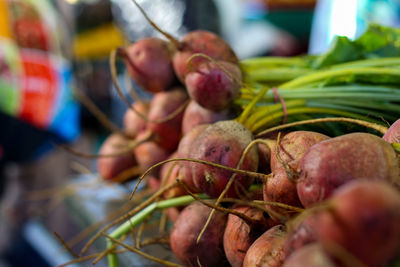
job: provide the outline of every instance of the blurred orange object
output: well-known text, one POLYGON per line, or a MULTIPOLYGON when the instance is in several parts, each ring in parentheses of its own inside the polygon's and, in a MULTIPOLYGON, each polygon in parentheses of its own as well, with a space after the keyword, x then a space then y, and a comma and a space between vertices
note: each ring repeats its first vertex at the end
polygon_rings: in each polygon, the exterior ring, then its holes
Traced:
POLYGON ((9 38, 11 38, 12 34, 11 35, 11 30, 9 26, 9 17, 7 5, 5 1, 1 0, 0 1, 0 37, 9 38))

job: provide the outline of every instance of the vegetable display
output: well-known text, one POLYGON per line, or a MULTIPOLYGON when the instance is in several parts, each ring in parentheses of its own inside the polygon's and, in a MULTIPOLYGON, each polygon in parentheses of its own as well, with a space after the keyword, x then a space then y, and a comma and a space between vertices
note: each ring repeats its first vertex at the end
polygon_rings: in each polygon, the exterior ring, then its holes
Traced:
POLYGON ((82 250, 82 255, 96 239, 103 236, 107 241, 107 249, 102 255, 108 257, 109 267, 118 267, 118 246, 166 266, 357 266, 395 266, 400 254, 400 174, 398 120, 400 112, 400 30, 373 24, 359 39, 353 41, 340 36, 325 54, 286 58, 268 57, 252 58, 239 61, 228 44, 215 34, 204 31, 193 31, 178 40, 161 30, 148 18, 151 24, 168 39, 147 38, 113 52, 109 60, 117 91, 124 97, 117 82, 115 63, 118 55, 124 61, 129 72, 142 89, 154 94, 149 104, 139 99, 133 104, 123 98, 128 107, 119 137, 129 141, 124 145, 104 143, 98 161, 100 174, 109 182, 137 178, 131 197, 136 198, 140 182, 153 190, 141 203, 94 235, 82 250), (134 246, 123 240, 139 227, 146 227, 146 222, 156 222, 168 233, 169 246, 177 261, 167 261, 141 251, 142 239, 134 239, 134 246), (129 164, 124 171, 131 174, 120 177, 121 167, 129 164), (119 148, 120 154, 111 161, 110 156, 119 148), (125 156, 133 157, 129 163, 125 156))

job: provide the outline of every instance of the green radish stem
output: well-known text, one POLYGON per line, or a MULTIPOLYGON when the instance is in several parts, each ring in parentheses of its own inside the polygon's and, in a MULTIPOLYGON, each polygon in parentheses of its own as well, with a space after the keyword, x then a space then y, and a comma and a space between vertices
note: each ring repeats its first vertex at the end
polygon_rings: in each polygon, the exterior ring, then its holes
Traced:
POLYGON ((336 69, 352 67, 377 67, 400 66, 400 58, 398 57, 388 57, 384 58, 379 58, 365 59, 347 62, 345 63, 336 64, 330 67, 332 69, 336 69))
POLYGON ((377 131, 381 133, 381 134, 385 134, 388 129, 387 127, 374 123, 373 123, 366 121, 357 119, 342 117, 336 117, 332 118, 323 118, 313 119, 301 121, 297 121, 292 123, 288 123, 284 125, 281 125, 267 129, 257 134, 256 137, 261 137, 269 133, 296 126, 312 124, 316 123, 335 122, 342 122, 351 123, 363 126, 377 131))
POLYGON ((111 223, 93 236, 85 245, 81 250, 80 255, 84 254, 88 249, 94 242, 96 240, 104 233, 112 227, 134 215, 151 204, 152 203, 163 194, 167 191, 177 185, 174 183, 171 184, 161 188, 147 199, 142 202, 137 206, 122 216, 116 219, 111 223))
POLYGON ((161 119, 157 120, 151 120, 146 117, 148 116, 146 116, 135 109, 127 98, 123 93, 120 86, 119 87, 119 82, 117 77, 116 62, 117 50, 114 50, 110 52, 109 62, 112 79, 115 88, 118 94, 123 101, 127 106, 129 108, 137 115, 142 119, 146 121, 146 122, 155 123, 164 123, 175 118, 177 116, 182 112, 183 112, 187 105, 189 104, 190 100, 186 101, 173 112, 167 116, 161 119))
MULTIPOLYGON (((110 236, 104 233, 103 234, 107 239, 107 245, 108 247, 111 242, 114 242, 133 252, 138 254, 144 257, 145 258, 164 265, 164 266, 177 267, 184 267, 184 266, 155 257, 136 248, 128 245, 122 242, 117 239, 110 236)), ((110 254, 108 255, 109 263, 109 267, 118 267, 118 259, 117 259, 115 254, 110 254), (115 259, 110 258, 115 255, 115 259)))
POLYGON ((268 68, 277 66, 298 67, 307 67, 308 65, 304 60, 303 58, 299 57, 253 57, 255 58, 250 58, 242 60, 241 59, 240 65, 244 68, 252 68, 256 69, 263 68, 268 68))
POLYGON ((350 106, 340 105, 335 104, 334 101, 330 102, 331 101, 309 101, 307 104, 308 107, 319 108, 325 108, 332 109, 340 111, 350 112, 362 116, 369 117, 373 117, 377 119, 377 120, 381 119, 385 119, 390 121, 394 121, 398 118, 397 117, 384 113, 361 108, 354 107, 350 106))
POLYGON ((337 69, 325 70, 312 73, 295 79, 280 85, 279 88, 284 89, 295 89, 305 85, 326 79, 330 79, 335 77, 339 77, 349 75, 387 75, 400 76, 400 69, 377 68, 371 67, 353 67, 355 68, 341 69, 337 69))
POLYGON ((317 101, 322 104, 327 103, 344 106, 362 107, 366 107, 370 109, 379 110, 389 112, 396 112, 400 113, 400 106, 398 105, 383 102, 365 101, 361 101, 355 102, 351 100, 343 99, 345 100, 339 99, 331 99, 329 100, 321 100, 317 101))
POLYGON ((169 162, 178 161, 183 161, 194 162, 199 163, 218 168, 225 170, 231 171, 232 172, 246 175, 251 176, 257 179, 261 179, 267 175, 260 173, 243 170, 238 169, 229 167, 211 162, 203 160, 188 158, 172 158, 174 159, 169 159, 159 162, 151 167, 143 173, 141 177, 139 179, 132 192, 131 197, 134 195, 140 183, 147 175, 150 172, 155 168, 169 162))
MULTIPOLYGON (((307 113, 308 114, 326 114, 340 116, 353 118, 360 119, 366 119, 365 117, 351 112, 342 111, 334 109, 325 108, 309 107, 302 107, 298 108, 288 109, 287 115, 303 114, 307 113)), ((278 111, 263 119, 259 121, 250 129, 252 132, 256 132, 260 130, 262 128, 270 127, 273 122, 277 123, 275 122, 280 119, 281 119, 284 114, 280 111, 278 111)))
MULTIPOLYGON (((196 200, 191 196, 182 196, 176 198, 155 202, 147 206, 122 224, 109 235, 110 241, 107 242, 107 248, 111 247, 117 238, 119 238, 123 235, 127 233, 134 227, 140 223, 151 214, 156 210, 160 209, 164 209, 172 207, 183 206, 187 205, 191 203, 196 200)), ((114 264, 118 262, 115 254, 109 254, 108 257, 109 265, 110 267, 115 266, 119 266, 114 264)), ((204 198, 209 198, 204 194, 202 194, 197 197, 204 198)), ((104 235, 104 232, 101 233, 104 235)))
POLYGON ((391 143, 392 146, 397 153, 400 153, 400 143, 391 143))
MULTIPOLYGON (((349 98, 350 100, 363 98, 367 100, 373 99, 374 100, 380 100, 391 101, 400 100, 400 91, 397 89, 389 87, 377 86, 355 85, 346 85, 344 86, 338 86, 318 87, 314 88, 308 87, 296 88, 295 90, 291 89, 279 89, 279 94, 286 99, 301 99, 324 98, 349 98)), ((242 87, 240 99, 251 101, 254 96, 254 92, 250 92, 242 87)), ((262 100, 266 102, 272 101, 274 98, 272 92, 267 92, 262 100)))
POLYGON ((250 114, 253 110, 256 105, 265 94, 268 90, 267 86, 266 88, 265 86, 253 99, 246 107, 241 114, 237 120, 239 123, 244 124, 245 120, 249 117, 250 114))
POLYGON ((243 70, 243 77, 246 82, 258 82, 262 83, 269 82, 282 82, 294 79, 299 77, 314 72, 310 69, 296 68, 292 69, 275 67, 270 69, 267 68, 263 69, 256 69, 249 71, 243 70))
MULTIPOLYGON (((114 243, 113 245, 109 247, 97 256, 92 262, 93 265, 97 264, 100 260, 112 252, 117 248, 118 244, 114 243)), ((119 241, 121 242, 125 240, 127 236, 126 234, 122 236, 121 237, 119 241)))
MULTIPOLYGON (((278 112, 282 112, 282 114, 284 114, 283 109, 283 107, 281 103, 277 103, 277 104, 262 106, 258 107, 253 111, 251 116, 245 121, 244 125, 253 132, 254 125, 260 121, 265 119, 272 114, 278 112)), ((304 100, 290 100, 285 102, 287 110, 289 111, 290 109, 302 107, 306 106, 306 101, 304 100)))

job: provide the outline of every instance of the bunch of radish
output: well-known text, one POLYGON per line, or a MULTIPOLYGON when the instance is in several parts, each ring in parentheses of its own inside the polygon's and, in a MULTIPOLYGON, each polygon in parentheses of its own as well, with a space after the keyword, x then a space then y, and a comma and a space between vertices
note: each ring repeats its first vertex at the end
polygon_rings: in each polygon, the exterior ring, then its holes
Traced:
MULTIPOLYGON (((284 138, 275 140, 270 159, 271 169, 270 177, 263 179, 263 195, 257 192, 243 196, 233 195, 242 200, 241 204, 224 205, 225 209, 219 210, 211 220, 199 241, 199 236, 212 209, 197 202, 186 207, 177 218, 171 231, 170 240, 172 251, 185 266, 214 266, 218 265, 237 266, 386 266, 395 260, 400 254, 400 172, 399 158, 396 151, 390 143, 381 138, 371 134, 358 132, 331 138, 315 132, 301 131, 293 131, 285 134, 284 138)), ((215 169, 198 173, 196 169, 210 168, 195 163, 192 172, 194 181, 203 180, 201 173, 212 173, 214 178, 219 176, 230 177, 231 173, 215 169)), ((206 193, 210 196, 218 197, 219 179, 205 187, 197 186, 196 190, 206 193)), ((210 136, 201 134, 198 139, 205 143, 201 138, 210 136)), ((247 188, 239 178, 236 182, 247 188)), ((211 130, 219 122, 205 129, 211 130)), ((229 143, 222 143, 222 147, 229 147, 229 143)))
MULTIPOLYGON (((127 47, 117 49, 110 57, 113 64, 118 55, 124 62, 130 75, 143 90, 153 94, 151 101, 137 100, 129 106, 124 117, 124 127, 120 132, 111 134, 103 144, 98 162, 98 173, 108 181, 121 181, 139 177, 135 190, 143 179, 155 194, 114 223, 126 221, 109 236, 109 266, 116 267, 117 263, 112 247, 117 240, 159 209, 166 209, 171 225, 169 233, 169 245, 176 258, 186 266, 384 266, 395 261, 400 254, 400 199, 399 122, 394 123, 390 129, 371 123, 344 118, 335 120, 339 122, 352 122, 367 126, 384 134, 383 138, 364 132, 355 132, 333 137, 311 130, 289 130, 292 125, 287 123, 284 133, 272 128, 262 133, 260 127, 246 127, 259 122, 267 109, 257 106, 257 100, 263 97, 266 89, 259 89, 245 108, 234 106, 244 85, 239 62, 230 46, 216 34, 205 31, 192 31, 179 40, 160 30, 169 40, 151 37, 139 40, 127 47), (253 109, 260 110, 258 115, 251 114, 253 109)), ((153 256, 139 253, 150 259, 168 266, 180 266, 153 256)))

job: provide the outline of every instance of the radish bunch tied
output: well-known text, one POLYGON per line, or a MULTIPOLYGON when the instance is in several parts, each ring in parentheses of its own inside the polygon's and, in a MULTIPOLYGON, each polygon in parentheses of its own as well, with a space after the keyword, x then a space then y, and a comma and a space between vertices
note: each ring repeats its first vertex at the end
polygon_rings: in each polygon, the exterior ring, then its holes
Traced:
MULTIPOLYGON (((400 251, 400 176, 398 126, 397 121, 388 130, 379 119, 365 117, 372 112, 390 122, 394 122, 400 113, 396 86, 399 85, 398 58, 386 56, 375 60, 362 58, 366 55, 374 56, 381 47, 345 62, 337 62, 333 52, 354 46, 366 50, 365 38, 347 43, 339 38, 332 51, 324 55, 290 58, 256 58, 239 61, 231 47, 219 35, 203 30, 189 32, 179 40, 161 30, 149 20, 167 39, 145 38, 111 53, 110 64, 116 88, 127 105, 122 129, 114 130, 100 150, 98 165, 99 174, 108 181, 123 182, 128 179, 138 178, 131 198, 136 198, 135 190, 144 179, 153 194, 140 199, 139 204, 94 236, 92 240, 104 235, 107 239, 107 250, 98 257, 108 255, 109 267, 118 267, 116 244, 151 260, 169 266, 312 266, 381 266, 394 262, 400 251), (132 104, 121 91, 116 76, 115 62, 118 56, 122 58, 129 74, 141 88, 152 95, 150 102, 137 98, 132 104), (139 247, 158 242, 166 243, 178 260, 170 262, 145 253, 139 247), (140 238, 142 229, 154 222, 159 223, 160 237, 145 241, 140 238), (122 241, 139 225, 135 248, 122 241), (120 223, 109 235, 105 231, 120 223), (361 131, 361 126, 370 128, 369 133, 361 131), (325 118, 334 115, 342 118, 325 118), (322 117, 317 121, 310 119, 322 117)), ((376 31, 384 33, 389 29, 375 26, 376 31)))

